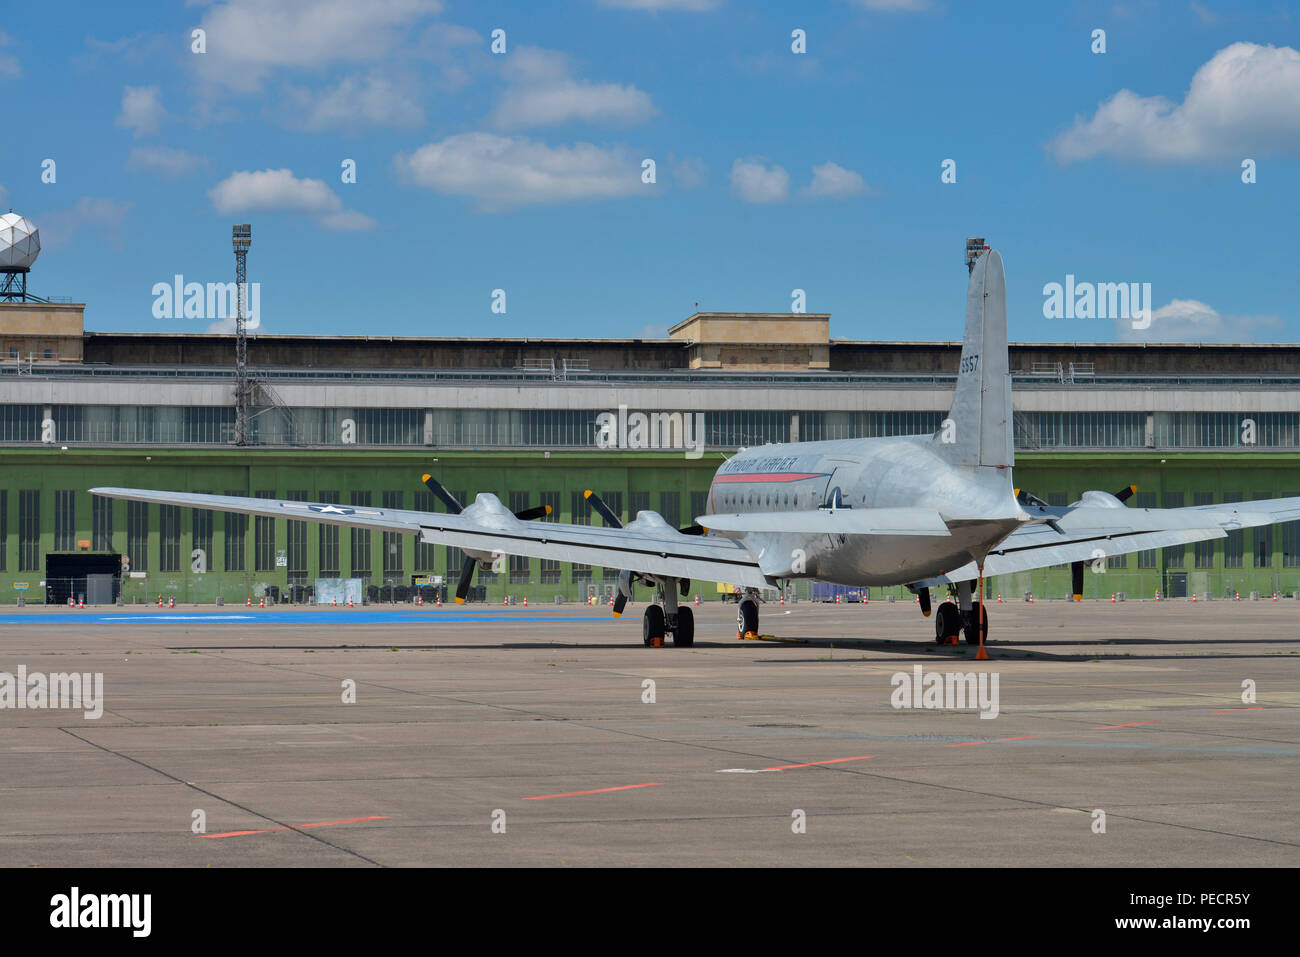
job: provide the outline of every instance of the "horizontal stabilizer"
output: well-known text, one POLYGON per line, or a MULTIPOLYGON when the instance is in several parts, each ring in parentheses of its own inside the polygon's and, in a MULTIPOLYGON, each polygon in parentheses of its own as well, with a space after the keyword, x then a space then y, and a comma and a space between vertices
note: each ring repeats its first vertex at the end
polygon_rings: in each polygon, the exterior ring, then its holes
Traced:
POLYGON ((923 508, 899 507, 895 508, 846 508, 756 513, 707 515, 696 518, 697 523, 709 529, 725 533, 770 533, 929 536, 945 536, 951 534, 938 510, 923 508))

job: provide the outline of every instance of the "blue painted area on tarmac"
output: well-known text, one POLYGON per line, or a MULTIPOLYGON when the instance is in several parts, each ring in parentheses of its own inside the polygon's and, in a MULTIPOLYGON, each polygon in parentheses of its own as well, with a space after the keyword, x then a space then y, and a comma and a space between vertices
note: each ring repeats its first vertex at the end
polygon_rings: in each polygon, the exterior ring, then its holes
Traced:
POLYGON ((501 622, 591 622, 608 620, 591 616, 562 616, 529 612, 473 611, 346 609, 313 612, 266 610, 245 610, 222 612, 183 612, 172 610, 108 613, 61 609, 27 614, 0 614, 0 624, 65 625, 72 623, 110 624, 229 624, 292 625, 315 624, 327 627, 333 624, 396 624, 427 623, 432 625, 501 622))

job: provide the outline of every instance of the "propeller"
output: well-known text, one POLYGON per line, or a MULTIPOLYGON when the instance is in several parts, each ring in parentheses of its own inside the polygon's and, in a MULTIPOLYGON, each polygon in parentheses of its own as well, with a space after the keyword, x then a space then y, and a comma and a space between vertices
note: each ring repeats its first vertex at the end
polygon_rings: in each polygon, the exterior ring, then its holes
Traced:
MULTIPOLYGON (((429 474, 422 475, 422 481, 431 492, 445 504, 451 514, 460 514, 464 509, 460 502, 439 482, 429 474)), ((477 559, 466 555, 462 566, 455 593, 455 599, 458 604, 463 604, 471 586, 475 567, 478 563, 477 559)), ((552 513, 552 508, 548 504, 524 509, 514 512, 516 518, 526 521, 544 517, 552 513)))
MULTIPOLYGON (((1081 601, 1083 592, 1084 572, 1085 561, 1078 560, 1071 563, 1072 587, 1072 594, 1075 601, 1081 601)), ((1137 486, 1131 484, 1113 494, 1118 501, 1123 502, 1134 495, 1137 490, 1137 486)))
MULTIPOLYGON (((584 497, 590 504, 593 510, 598 513, 608 526, 615 528, 623 528, 623 523, 608 505, 592 490, 584 490, 584 497)), ((620 617, 632 593, 633 575, 627 570, 620 573, 619 588, 614 600, 613 613, 614 617, 620 617)), ((697 524, 693 524, 679 530, 682 534, 697 535, 703 534, 705 529, 697 524)), ((690 579, 680 579, 679 588, 681 596, 688 596, 690 588, 690 579)))

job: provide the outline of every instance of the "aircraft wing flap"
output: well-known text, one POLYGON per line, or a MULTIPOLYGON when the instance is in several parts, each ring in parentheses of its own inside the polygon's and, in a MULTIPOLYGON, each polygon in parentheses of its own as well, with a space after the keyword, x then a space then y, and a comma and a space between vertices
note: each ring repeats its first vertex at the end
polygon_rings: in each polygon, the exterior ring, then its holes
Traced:
POLYGON ((915 507, 894 508, 845 508, 776 512, 706 515, 694 519, 697 523, 712 530, 731 533, 775 533, 865 535, 944 536, 951 534, 938 510, 915 507))

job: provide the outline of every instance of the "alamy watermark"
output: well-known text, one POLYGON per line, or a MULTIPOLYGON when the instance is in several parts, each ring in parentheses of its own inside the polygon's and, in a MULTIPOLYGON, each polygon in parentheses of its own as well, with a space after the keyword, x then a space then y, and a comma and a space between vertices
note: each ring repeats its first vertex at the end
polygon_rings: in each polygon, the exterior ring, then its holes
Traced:
POLYGON ((698 459, 703 455, 705 439, 705 418, 703 412, 629 412, 627 405, 620 405, 617 412, 600 412, 597 417, 598 432, 596 446, 603 449, 683 449, 687 459, 698 459))
POLYGON ((981 720, 997 718, 1000 709, 999 690, 999 674, 995 672, 966 673, 950 672, 923 672, 922 665, 916 665, 911 673, 897 671, 891 678, 891 704, 894 709, 966 710, 979 708, 981 720))
MULTIPOLYGON (((236 319, 237 299, 239 285, 234 282, 186 282, 182 274, 176 274, 171 283, 160 282, 153 285, 151 293, 154 297, 152 313, 155 318, 166 319, 176 318, 218 320, 236 319)), ((246 328, 255 330, 260 324, 260 283, 243 283, 243 297, 246 328)))
POLYGON ((103 715, 103 673, 52 673, 28 672, 25 665, 19 665, 16 674, 0 671, 0 709, 26 709, 35 710, 58 709, 82 709, 87 720, 97 720, 103 715))
POLYGON ((1108 283, 1076 282, 1073 274, 1066 274, 1065 283, 1049 282, 1043 286, 1043 317, 1050 319, 1115 319, 1132 320, 1133 329, 1146 329, 1150 326, 1152 317, 1151 283, 1108 283))

